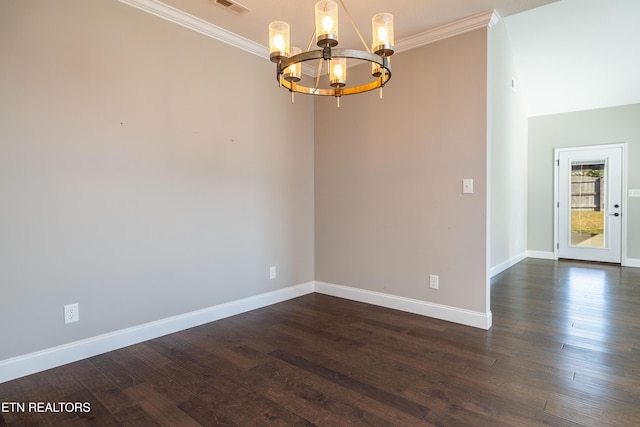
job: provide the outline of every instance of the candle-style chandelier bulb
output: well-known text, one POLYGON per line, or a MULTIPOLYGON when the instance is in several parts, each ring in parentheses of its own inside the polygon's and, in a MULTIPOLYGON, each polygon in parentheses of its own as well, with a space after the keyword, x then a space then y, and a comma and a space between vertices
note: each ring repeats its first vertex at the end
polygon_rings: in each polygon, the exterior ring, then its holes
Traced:
POLYGON ((330 63, 330 85, 333 87, 342 87, 346 86, 346 82, 347 64, 346 58, 333 58, 329 61, 330 63))
MULTIPOLYGON (((371 65, 371 73, 373 77, 377 77, 377 78, 382 76, 384 71, 384 66, 376 62, 372 62, 371 65)), ((382 59, 384 64, 388 66, 390 66, 390 62, 391 58, 389 57, 383 57, 382 59)), ((372 47, 371 51, 374 52, 375 50, 376 45, 372 43, 372 47)))
POLYGON ((273 62, 279 62, 284 58, 290 57, 290 29, 289 24, 283 21, 274 21, 269 24, 269 40, 270 60, 273 62))
POLYGON ((338 44, 338 6, 336 2, 329 0, 323 0, 316 3, 315 8, 315 17, 316 37, 317 45, 323 48, 328 46, 333 47, 338 44))
POLYGON ((388 13, 379 13, 372 18, 373 50, 374 53, 383 56, 391 56, 394 52, 394 19, 392 14, 388 13))
MULTIPOLYGON (((298 62, 291 65, 286 68, 283 73, 283 78, 290 82, 297 82, 301 80, 302 72, 302 63, 298 62)), ((290 47, 290 57, 300 54, 302 51, 299 47, 290 47)))

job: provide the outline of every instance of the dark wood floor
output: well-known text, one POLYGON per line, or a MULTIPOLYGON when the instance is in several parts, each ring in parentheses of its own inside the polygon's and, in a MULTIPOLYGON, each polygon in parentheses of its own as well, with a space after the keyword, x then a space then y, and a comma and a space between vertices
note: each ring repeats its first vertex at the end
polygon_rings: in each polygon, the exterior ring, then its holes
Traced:
POLYGON ((314 294, 157 339, 0 385, 0 402, 89 402, 89 413, 0 413, 0 426, 39 425, 242 425, 308 425, 331 426, 353 425, 524 426, 640 426, 640 270, 581 263, 526 260, 494 278, 492 285, 493 329, 485 331, 364 304, 314 294))

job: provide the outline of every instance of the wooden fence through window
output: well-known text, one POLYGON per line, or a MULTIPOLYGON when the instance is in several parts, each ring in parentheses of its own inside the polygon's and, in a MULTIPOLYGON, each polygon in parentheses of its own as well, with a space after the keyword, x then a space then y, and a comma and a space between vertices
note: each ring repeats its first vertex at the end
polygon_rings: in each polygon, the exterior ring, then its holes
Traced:
POLYGON ((600 211, 604 210, 605 197, 604 190, 604 178, 600 178, 585 176, 571 176, 571 206, 572 210, 592 211, 600 211))

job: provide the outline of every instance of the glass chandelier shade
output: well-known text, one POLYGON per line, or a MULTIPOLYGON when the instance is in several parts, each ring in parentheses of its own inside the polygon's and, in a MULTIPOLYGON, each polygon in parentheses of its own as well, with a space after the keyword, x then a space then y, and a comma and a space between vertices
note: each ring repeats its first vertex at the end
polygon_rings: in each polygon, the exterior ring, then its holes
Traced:
POLYGON ((329 0, 324 0, 316 3, 315 8, 315 19, 316 39, 318 47, 324 47, 328 46, 332 47, 338 45, 338 6, 336 2, 329 0))
MULTIPOLYGON (((385 68, 381 65, 377 63, 373 63, 371 64, 372 72, 372 76, 377 77, 381 77, 383 73, 384 69, 385 68)), ((387 57, 386 60, 389 65, 390 65, 390 58, 387 57)))
POLYGON ((394 20, 393 15, 386 13, 381 13, 374 16, 372 20, 373 48, 373 52, 380 55, 389 55, 393 53, 394 39, 394 20))
MULTIPOLYGON (((291 65, 286 68, 283 73, 283 77, 286 81, 291 82, 297 82, 301 80, 302 74, 302 63, 298 62, 291 65)), ((291 57, 302 53, 301 49, 297 47, 291 47, 290 51, 291 57)))
POLYGON ((330 61, 330 85, 333 87, 343 87, 346 85, 347 65, 347 58, 332 58, 330 61))
POLYGON ((283 21, 274 21, 269 24, 269 42, 270 58, 272 62, 277 62, 284 58, 290 57, 290 29, 289 24, 283 21))

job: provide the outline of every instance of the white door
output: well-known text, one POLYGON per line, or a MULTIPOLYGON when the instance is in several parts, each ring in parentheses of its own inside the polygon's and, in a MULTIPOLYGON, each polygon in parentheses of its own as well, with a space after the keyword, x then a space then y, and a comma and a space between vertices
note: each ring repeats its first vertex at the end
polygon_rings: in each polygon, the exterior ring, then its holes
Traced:
POLYGON ((557 225, 556 241, 557 257, 562 258, 617 263, 621 262, 622 210, 622 146, 607 147, 599 146, 594 148, 584 147, 577 149, 556 149, 557 183, 556 203, 557 225))

